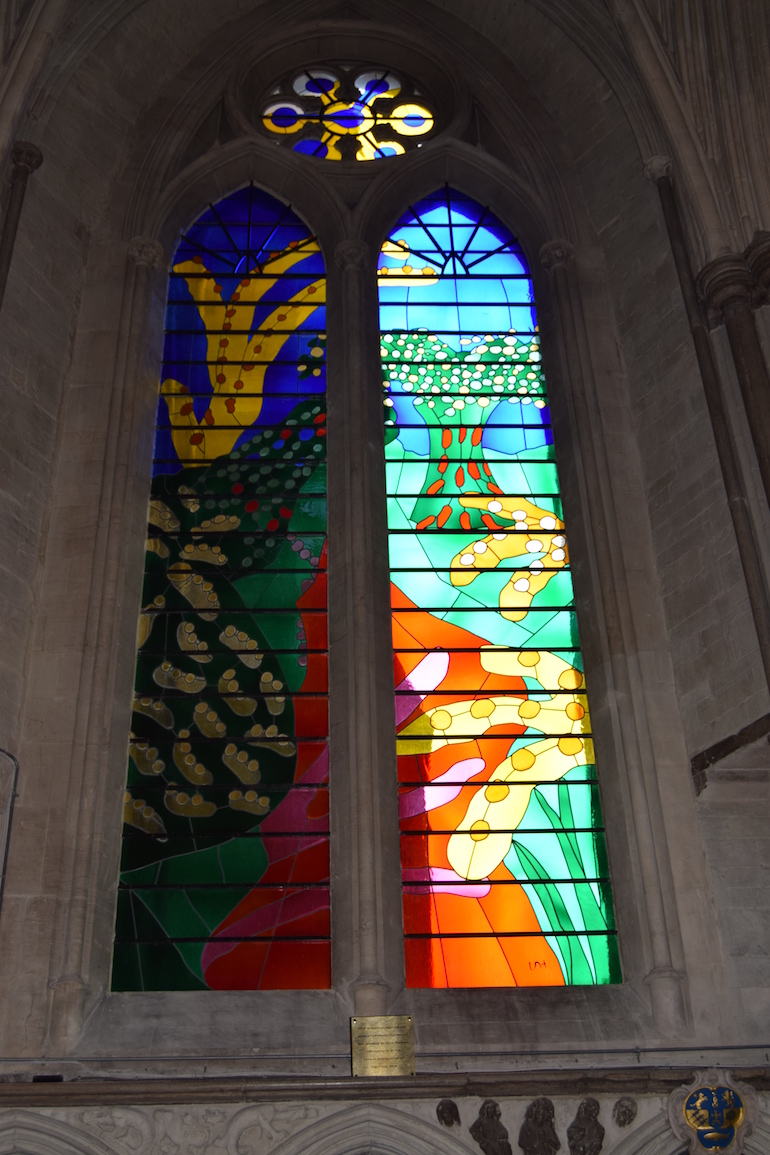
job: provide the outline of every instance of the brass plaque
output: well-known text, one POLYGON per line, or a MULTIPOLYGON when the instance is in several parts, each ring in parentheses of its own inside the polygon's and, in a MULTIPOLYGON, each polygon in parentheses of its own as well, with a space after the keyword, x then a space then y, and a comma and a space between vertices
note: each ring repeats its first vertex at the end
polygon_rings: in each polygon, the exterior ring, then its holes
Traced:
POLYGON ((415 1074, 414 1036, 412 1016, 359 1016, 351 1018, 352 1076, 390 1076, 415 1074))

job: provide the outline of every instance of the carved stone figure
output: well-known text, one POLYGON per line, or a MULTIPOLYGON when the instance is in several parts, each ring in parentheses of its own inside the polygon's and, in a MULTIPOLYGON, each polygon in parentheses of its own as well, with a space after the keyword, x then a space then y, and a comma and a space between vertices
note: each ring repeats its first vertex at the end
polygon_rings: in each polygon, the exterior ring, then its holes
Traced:
POLYGON ((613 1108, 613 1118, 616 1124, 620 1127, 627 1127, 635 1120, 638 1108, 636 1100, 629 1096, 623 1096, 617 1100, 613 1108))
POLYGON ((536 1099, 527 1107, 518 1142, 525 1155, 552 1155, 560 1149, 560 1142, 554 1128, 554 1106, 551 1100, 544 1096, 536 1099))
POLYGON ((437 1106, 437 1116, 440 1123, 446 1127, 450 1127, 461 1122, 458 1108, 455 1102, 450 1099, 442 1099, 437 1106))
POLYGON ((501 1122, 501 1113, 499 1105, 495 1100, 487 1099, 481 1105, 478 1118, 469 1129, 471 1135, 481 1148, 483 1155, 512 1155, 507 1130, 501 1122))
POLYGON ((600 1106, 597 1100, 592 1098, 586 1098, 579 1105, 576 1117, 568 1129, 568 1140, 570 1155, 598 1155, 601 1150, 605 1132, 604 1128, 598 1121, 600 1106))

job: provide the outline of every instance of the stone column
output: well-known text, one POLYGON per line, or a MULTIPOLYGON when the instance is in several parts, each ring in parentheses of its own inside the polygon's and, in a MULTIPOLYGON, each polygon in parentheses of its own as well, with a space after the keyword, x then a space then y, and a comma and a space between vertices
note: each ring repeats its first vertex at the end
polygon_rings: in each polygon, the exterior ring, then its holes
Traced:
POLYGON ((644 682, 639 664, 630 599, 621 556, 620 536, 607 457, 600 433, 601 421, 593 380, 584 353, 586 335, 572 245, 559 239, 542 247, 539 256, 553 283, 574 412, 581 464, 591 504, 588 514, 602 596, 609 665, 607 680, 619 704, 620 744, 619 752, 625 764, 637 861, 639 887, 647 935, 649 970, 643 979, 650 992, 652 1012, 656 1025, 663 1034, 674 1035, 687 1031, 685 975, 675 968, 674 955, 683 956, 672 876, 648 717, 644 682))
MULTIPOLYGON (((766 495, 770 503, 770 380, 759 340, 752 307, 754 280, 749 262, 741 255, 725 255, 717 258, 704 267, 697 279, 699 291, 708 304, 715 322, 725 324, 766 495)), ((766 258, 760 250, 756 255, 756 264, 765 272, 766 258)))
MULTIPOLYGON (((770 604, 747 497, 735 455, 720 384, 703 311, 699 302, 681 220, 671 178, 671 162, 667 157, 654 156, 645 165, 645 174, 657 187, 688 322, 697 359, 734 530, 766 678, 770 685, 770 604)), ((770 435, 768 428, 759 432, 765 437, 770 435)), ((752 427, 752 436, 757 437, 757 429, 752 427)), ((741 269, 739 279, 745 278, 741 269)), ((716 274, 711 282, 716 285, 716 274)))
POLYGON ((2 236, 0 240, 0 308, 3 301, 16 237, 30 173, 36 171, 42 163, 43 158, 40 149, 33 144, 19 141, 15 144, 11 152, 12 168, 10 193, 3 224, 2 236))
POLYGON ((770 231, 758 231, 744 253, 744 258, 749 265, 755 285, 754 304, 759 306, 767 303, 770 290, 770 231))
POLYGON ((103 465, 97 536, 91 579, 91 591, 69 774, 70 790, 64 828, 71 832, 68 856, 63 859, 59 909, 53 932, 49 1041, 54 1053, 67 1053, 81 1032, 86 999, 89 994, 92 914, 104 809, 105 777, 116 653, 114 642, 121 613, 126 494, 130 465, 130 447, 126 434, 134 427, 133 414, 146 344, 147 323, 153 280, 167 260, 162 246, 154 238, 136 237, 128 245, 124 294, 125 318, 113 378, 109 380, 109 366, 105 366, 106 387, 112 391, 103 465))
POLYGON ((374 254, 362 240, 345 239, 336 246, 329 296, 329 578, 331 718, 332 888, 334 984, 351 992, 355 1015, 383 1014, 403 983, 403 960, 393 681, 386 520, 383 417, 374 254))

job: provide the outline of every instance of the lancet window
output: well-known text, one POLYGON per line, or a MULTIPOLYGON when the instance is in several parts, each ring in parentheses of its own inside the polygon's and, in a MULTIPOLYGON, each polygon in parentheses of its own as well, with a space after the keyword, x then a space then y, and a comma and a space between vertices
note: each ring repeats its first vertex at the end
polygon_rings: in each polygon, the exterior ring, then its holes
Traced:
POLYGON ((171 262, 138 647, 112 987, 120 990, 321 988, 330 986, 326 577, 325 279, 323 259, 311 230, 286 205, 250 185, 210 207, 183 233, 171 262))
POLYGON ((586 686, 575 612, 568 543, 555 459, 532 284, 524 252, 491 210, 447 188, 412 207, 399 220, 382 248, 378 271, 380 312, 407 986, 470 987, 609 983, 620 977, 586 686))

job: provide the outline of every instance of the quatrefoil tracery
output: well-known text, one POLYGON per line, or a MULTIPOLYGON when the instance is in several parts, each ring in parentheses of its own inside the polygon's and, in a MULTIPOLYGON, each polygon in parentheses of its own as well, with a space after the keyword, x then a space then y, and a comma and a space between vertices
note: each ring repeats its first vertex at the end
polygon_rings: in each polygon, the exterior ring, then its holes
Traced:
POLYGON ((262 123, 267 131, 285 137, 298 137, 292 145, 293 151, 330 160, 342 160, 351 155, 350 148, 355 147, 355 159, 363 161, 403 154, 415 137, 424 136, 434 128, 434 116, 425 106, 407 98, 397 103, 406 86, 388 70, 334 71, 323 67, 304 70, 274 91, 262 114, 262 123), (387 138, 389 133, 403 139, 387 138))

